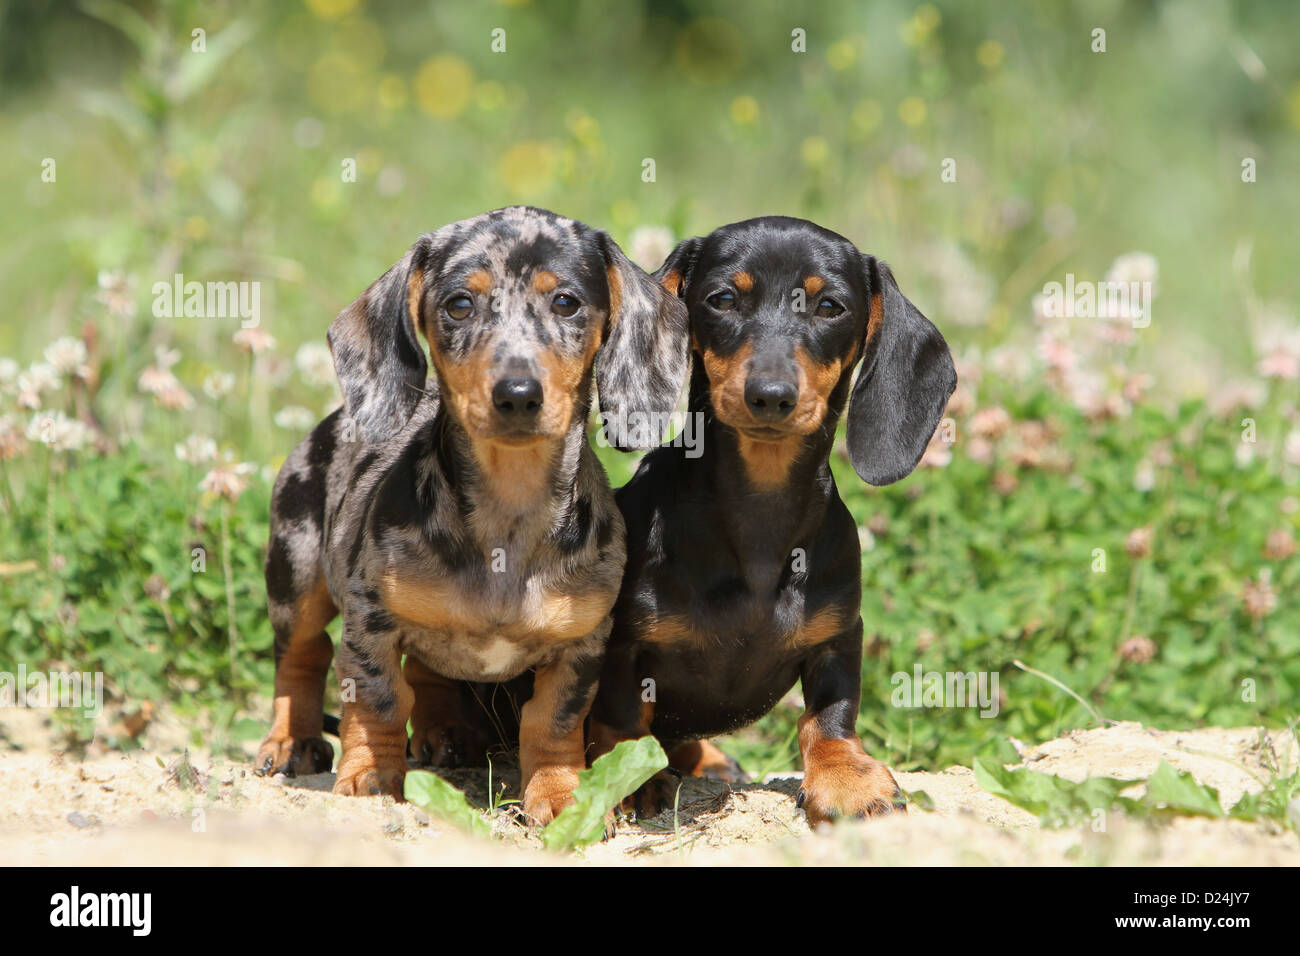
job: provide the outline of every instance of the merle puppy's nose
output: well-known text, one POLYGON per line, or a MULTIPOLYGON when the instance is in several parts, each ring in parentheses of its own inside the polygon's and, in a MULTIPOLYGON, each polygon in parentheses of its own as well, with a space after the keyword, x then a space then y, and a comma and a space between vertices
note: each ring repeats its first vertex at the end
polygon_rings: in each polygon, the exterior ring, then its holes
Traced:
POLYGON ((540 411, 543 403, 543 392, 541 383, 537 379, 531 378, 508 378, 498 381, 491 392, 494 406, 501 415, 512 419, 525 420, 534 416, 540 411))
POLYGON ((743 396, 755 420, 771 423, 780 422, 789 416, 794 409, 798 399, 798 389, 794 382, 778 379, 765 379, 747 378, 743 396))

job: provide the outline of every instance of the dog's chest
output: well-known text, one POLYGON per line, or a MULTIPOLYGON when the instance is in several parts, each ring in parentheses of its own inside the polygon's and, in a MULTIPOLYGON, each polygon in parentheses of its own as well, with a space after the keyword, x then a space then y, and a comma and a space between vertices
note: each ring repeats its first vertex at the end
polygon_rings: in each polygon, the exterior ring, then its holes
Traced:
POLYGON ((402 624, 404 650, 417 655, 426 665, 447 676, 465 680, 506 680, 550 657, 558 647, 591 634, 606 622, 615 597, 613 587, 597 585, 579 588, 568 582, 536 575, 526 578, 491 572, 472 575, 431 575, 390 569, 384 574, 381 590, 384 605, 402 624))

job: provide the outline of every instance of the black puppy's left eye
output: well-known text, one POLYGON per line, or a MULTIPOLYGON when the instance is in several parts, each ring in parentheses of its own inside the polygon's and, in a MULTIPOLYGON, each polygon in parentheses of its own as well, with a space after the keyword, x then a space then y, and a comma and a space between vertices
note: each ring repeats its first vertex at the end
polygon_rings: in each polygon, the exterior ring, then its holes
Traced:
POLYGON ((552 311, 558 315, 565 317, 569 317, 575 314, 581 306, 579 300, 573 296, 565 293, 560 293, 555 296, 552 301, 552 311))
POLYGON ((735 308, 736 300, 734 294, 726 289, 715 293, 707 298, 706 302, 716 310, 721 311, 729 311, 735 308))
POLYGON ((816 315, 824 317, 833 317, 840 314, 845 310, 836 301, 827 297, 823 297, 819 302, 816 309, 816 315))

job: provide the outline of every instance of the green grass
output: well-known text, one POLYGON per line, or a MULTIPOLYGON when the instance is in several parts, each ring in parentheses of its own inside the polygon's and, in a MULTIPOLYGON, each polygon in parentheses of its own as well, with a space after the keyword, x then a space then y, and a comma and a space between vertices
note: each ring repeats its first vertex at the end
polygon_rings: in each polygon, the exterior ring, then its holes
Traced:
MULTIPOLYGON (((941 766, 983 755, 1013 756, 1003 741, 1009 735, 1034 742, 1095 721, 1088 708, 1045 680, 1012 666, 1015 659, 1066 684, 1105 717, 1164 726, 1284 724, 1300 691, 1300 610, 1293 601, 1300 569, 1295 557, 1264 556, 1269 533, 1297 529, 1292 492, 1263 454, 1243 468, 1234 459, 1240 428, 1190 402, 1170 414, 1143 404, 1122 421, 1090 422, 1048 390, 1015 402, 1008 386, 1007 406, 1018 421, 1053 421, 1062 462, 1053 469, 973 462, 959 439, 948 467, 924 470, 885 490, 864 487, 844 461, 834 461, 839 487, 860 525, 877 529, 862 566, 867 644, 859 729, 872 751, 901 769, 941 766), (1004 698, 997 720, 981 719, 977 709, 909 709, 890 706, 891 675, 919 664, 927 671, 996 671, 1004 698), (1243 588, 1269 574, 1277 607, 1259 619, 1243 607, 1243 588), (1158 442, 1168 447, 1148 492, 1134 489, 1134 474, 1158 442), (1125 660, 1119 646, 1135 634, 1155 643, 1151 660, 1125 660), (1130 530, 1151 526, 1150 554, 1132 558, 1124 547, 1130 530), (994 476, 1016 474, 1015 492, 998 491, 994 476), (1105 551, 1105 572, 1098 572, 1097 548, 1105 551)), ((228 606, 219 518, 226 502, 198 490, 203 473, 150 440, 107 454, 53 452, 38 444, 6 464, 15 506, 0 513, 0 561, 26 569, 0 575, 0 607, 7 623, 0 649, 5 661, 103 671, 109 692, 122 701, 168 703, 187 714, 203 710, 231 743, 256 735, 264 715, 243 709, 252 693, 268 694, 273 670, 261 570, 267 535, 268 484, 260 472, 229 510, 229 564, 237 647, 231 673, 228 606)), ((751 769, 793 767, 796 708, 784 703, 757 725, 724 744, 751 769)), ((635 459, 610 453, 607 460, 628 472, 635 459)), ((997 454, 1009 453, 1014 440, 1008 432, 997 454)))

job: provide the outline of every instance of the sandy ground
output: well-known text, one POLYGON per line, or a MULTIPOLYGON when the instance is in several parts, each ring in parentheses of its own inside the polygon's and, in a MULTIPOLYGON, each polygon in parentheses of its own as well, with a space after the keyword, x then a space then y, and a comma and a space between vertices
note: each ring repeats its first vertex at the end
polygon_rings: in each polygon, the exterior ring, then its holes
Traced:
MULTIPOLYGON (((896 775, 904 790, 927 792, 935 808, 864 823, 844 823, 812 833, 794 804, 797 774, 737 788, 699 779, 685 782, 676 821, 670 811, 648 821, 620 823, 616 837, 572 856, 552 854, 504 812, 490 814, 496 840, 473 840, 390 798, 342 798, 331 795, 332 773, 291 780, 257 778, 247 764, 193 754, 194 778, 185 772, 176 746, 80 759, 31 748, 0 753, 0 857, 8 864, 118 865, 123 864, 231 865, 418 864, 776 865, 839 864, 1001 865, 1123 864, 1300 865, 1300 843, 1295 834, 1269 824, 1185 818, 1157 827, 1112 815, 1101 834, 1086 828, 1041 831, 1034 816, 981 790, 969 768, 896 775)), ((1025 766, 1077 780, 1089 775, 1145 778, 1163 759, 1218 789, 1226 807, 1270 778, 1267 766, 1295 767, 1300 755, 1294 735, 1251 728, 1168 732, 1129 723, 1069 735, 1022 751, 1025 766)), ((487 804, 486 773, 456 770, 447 776, 481 807, 487 804)), ((6 745, 15 747, 21 735, 11 725, 3 728, 6 745)))

